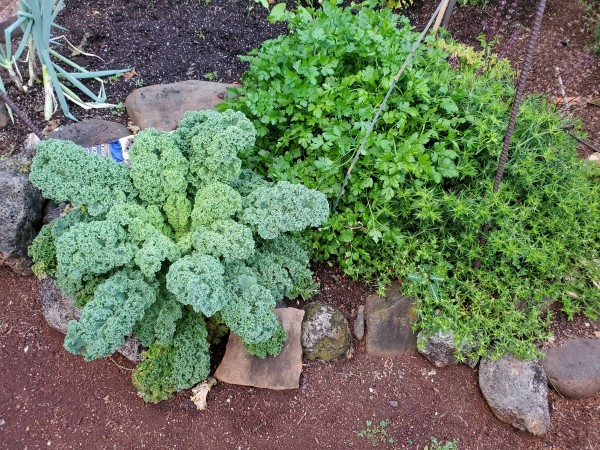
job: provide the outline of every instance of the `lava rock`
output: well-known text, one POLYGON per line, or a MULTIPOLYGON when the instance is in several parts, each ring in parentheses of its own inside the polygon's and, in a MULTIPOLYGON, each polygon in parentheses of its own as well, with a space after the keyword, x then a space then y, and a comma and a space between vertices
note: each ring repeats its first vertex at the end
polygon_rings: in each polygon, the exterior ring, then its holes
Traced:
POLYGON ((131 121, 141 129, 154 128, 160 131, 169 131, 174 130, 186 111, 192 111, 212 109, 226 98, 226 88, 235 85, 195 80, 188 80, 176 83, 147 86, 134 90, 127 98, 125 102, 126 109, 131 121))
MULTIPOLYGON (((43 316, 50 327, 64 334, 67 334, 68 324, 70 320, 78 320, 81 316, 81 310, 76 307, 71 298, 63 296, 54 279, 48 277, 40 280, 40 289, 42 309, 43 316)), ((135 338, 131 337, 127 337, 124 343, 117 351, 131 361, 137 363, 141 362, 140 342, 135 338)))
POLYGON ((49 138, 65 140, 71 141, 83 147, 91 147, 95 145, 107 143, 121 138, 126 136, 131 135, 131 131, 125 126, 114 122, 97 119, 86 119, 79 122, 60 127, 50 133, 49 138))
POLYGON ((384 298, 373 294, 367 298, 366 307, 366 350, 369 355, 380 357, 392 357, 402 355, 416 349, 417 336, 413 331, 413 325, 417 318, 414 301, 400 293, 400 284, 396 281, 388 288, 384 298))
POLYGON ((273 311, 280 319, 287 334, 287 339, 281 353, 277 356, 264 359, 248 354, 241 339, 237 335, 230 333, 224 357, 214 375, 216 379, 224 383, 271 389, 275 390, 298 389, 300 384, 300 376, 302 368, 302 349, 300 341, 301 327, 304 311, 293 308, 278 308, 273 311))
POLYGON ((43 199, 40 192, 31 183, 26 172, 27 167, 21 165, 17 158, 10 158, 0 162, 0 190, 2 194, 0 198, 0 265, 7 265, 18 274, 31 275, 31 261, 27 254, 27 249, 37 234, 37 225, 41 218, 43 203, 43 199))
POLYGON ((541 363, 533 361, 522 361, 512 356, 507 356, 497 361, 493 361, 487 358, 482 358, 479 369, 479 386, 488 404, 495 415, 501 420, 510 424, 517 429, 541 436, 547 432, 550 426, 550 417, 548 399, 548 389, 546 373, 541 363))
POLYGON ((355 336, 359 341, 364 338, 365 330, 364 305, 360 305, 358 309, 356 318, 354 322, 353 332, 355 336))
MULTIPOLYGON (((423 356, 437 367, 444 367, 450 365, 461 364, 456 358, 458 351, 454 342, 454 337, 452 332, 446 333, 439 331, 436 334, 428 335, 422 330, 417 337, 417 349, 423 356)), ((477 364, 480 358, 471 358, 465 357, 465 363, 473 369, 477 364)), ((475 349, 474 347, 463 346, 460 353, 464 356, 475 349)))
POLYGON ((551 386, 563 396, 577 399, 591 397, 600 391, 600 339, 573 339, 556 348, 549 349, 543 361, 544 366, 551 386))
POLYGON ((49 199, 44 206, 43 211, 43 218, 42 222, 44 226, 48 224, 55 219, 61 216, 67 206, 67 203, 63 202, 57 204, 57 203, 49 199))
POLYGON ((1 99, 0 101, 0 128, 1 128, 5 126, 9 123, 10 119, 10 117, 7 108, 5 104, 1 99))
POLYGON ((305 314, 305 318, 302 324, 302 334, 301 341, 305 358, 309 361, 316 361, 333 362, 350 356, 352 352, 352 342, 348 324, 345 318, 339 311, 328 305, 318 302, 313 302, 304 308, 305 314))

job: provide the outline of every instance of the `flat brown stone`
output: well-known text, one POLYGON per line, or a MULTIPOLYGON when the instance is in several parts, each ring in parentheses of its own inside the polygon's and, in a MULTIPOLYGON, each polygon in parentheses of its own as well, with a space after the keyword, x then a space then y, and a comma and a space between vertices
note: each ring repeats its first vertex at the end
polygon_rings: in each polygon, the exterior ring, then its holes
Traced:
POLYGON ((154 128, 160 131, 170 131, 176 129, 178 122, 183 118, 185 111, 194 111, 212 109, 224 100, 227 87, 234 87, 234 85, 196 80, 189 80, 170 84, 148 86, 134 90, 127 98, 125 103, 128 115, 133 123, 142 129, 149 128, 154 128))
POLYGON ((280 319, 288 337, 280 354, 275 357, 270 357, 263 359, 248 354, 241 340, 237 335, 230 333, 225 354, 221 363, 213 376, 221 382, 240 385, 277 390, 298 389, 300 376, 302 368, 302 348, 300 340, 302 320, 305 311, 293 308, 278 308, 273 311, 280 319))
POLYGON ((400 292, 400 286, 399 282, 394 282, 386 291, 385 298, 374 295, 368 297, 366 303, 366 350, 369 355, 379 357, 394 357, 416 350, 417 337, 412 328, 413 323, 418 319, 415 309, 414 300, 404 296, 400 292))

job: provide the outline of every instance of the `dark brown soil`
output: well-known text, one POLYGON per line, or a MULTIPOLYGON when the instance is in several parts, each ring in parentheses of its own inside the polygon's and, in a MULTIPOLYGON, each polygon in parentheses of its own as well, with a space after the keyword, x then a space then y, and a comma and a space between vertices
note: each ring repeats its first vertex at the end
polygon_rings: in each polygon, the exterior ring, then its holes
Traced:
MULTIPOLYGON (((220 384, 210 392, 208 411, 196 412, 186 391, 159 405, 144 404, 129 381, 133 365, 119 356, 88 363, 62 349, 62 336, 46 325, 40 312, 38 284, 34 277, 19 277, 4 269, 0 270, 0 449, 85 448, 337 449, 369 447, 423 449, 432 435, 441 441, 458 439, 460 449, 596 449, 600 447, 600 396, 585 400, 568 400, 552 391, 549 397, 552 410, 552 427, 544 438, 536 438, 518 431, 494 418, 477 387, 477 372, 465 366, 436 369, 417 353, 394 359, 368 358, 363 345, 355 341, 355 358, 330 365, 315 363, 305 365, 300 390, 279 392, 220 384), (368 419, 376 424, 389 418, 386 430, 393 444, 358 437, 368 419)), ((68 0, 58 22, 70 28, 69 40, 78 45, 86 32, 90 33, 88 50, 105 58, 104 64, 90 57, 80 61, 90 68, 135 67, 141 80, 120 80, 107 86, 109 101, 120 102, 137 86, 201 78, 212 71, 226 82, 239 81, 246 66, 235 58, 283 30, 264 21, 266 15, 253 1, 139 0, 68 0)), ((577 0, 549 0, 529 90, 558 96, 554 66, 560 66, 568 97, 598 98, 600 86, 599 57, 586 57, 585 49, 591 42, 591 29, 577 0)), ((351 281, 336 270, 321 265, 315 272, 323 287, 317 299, 337 306, 351 321, 369 293, 369 287, 351 281)), ((485 24, 494 24, 494 7, 457 9, 449 29, 460 40, 474 45, 485 24)), ((570 322, 558 311, 553 326, 555 344, 576 336, 600 337, 600 324, 580 317, 570 322)), ((570 109, 582 120, 593 144, 600 146, 600 109, 581 100, 570 109)), ((0 154, 17 148, 27 133, 20 121, 0 131, 0 154)), ((39 87, 31 96, 11 94, 42 127, 39 87)), ((435 7, 433 0, 417 1, 411 11, 414 26, 420 30, 435 7)), ((519 0, 516 15, 526 37, 535 9, 534 0, 519 0)), ((523 38, 504 50, 517 68, 521 62, 524 45, 523 38)), ((104 111, 85 112, 73 107, 76 117, 104 117, 125 122, 127 118, 104 111)), ((512 22, 500 31, 502 48, 516 25, 512 22)))

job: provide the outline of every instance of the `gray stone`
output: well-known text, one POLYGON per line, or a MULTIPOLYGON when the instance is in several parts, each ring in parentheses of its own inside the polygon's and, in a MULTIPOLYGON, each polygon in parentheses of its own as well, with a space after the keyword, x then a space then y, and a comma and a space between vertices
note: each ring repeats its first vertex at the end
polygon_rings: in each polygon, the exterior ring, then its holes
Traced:
MULTIPOLYGON (((45 278, 40 281, 40 288, 42 312, 46 321, 50 327, 64 334, 67 334, 68 325, 69 321, 79 319, 82 313, 74 304, 72 299, 63 295, 55 282, 54 278, 45 278)), ((134 337, 127 337, 124 343, 117 351, 132 362, 137 363, 141 362, 140 343, 134 337)))
POLYGON ((0 162, 0 214, 0 265, 7 265, 18 274, 31 275, 31 261, 27 254, 27 249, 37 234, 36 227, 41 218, 43 200, 41 194, 30 182, 27 174, 23 172, 26 168, 19 165, 13 157, 0 162))
POLYGON ((352 344, 351 337, 347 321, 341 313, 330 306, 319 302, 314 302, 303 308, 306 314, 302 326, 302 336, 301 340, 304 356, 309 361, 316 361, 333 362, 350 356, 352 352, 352 344))
POLYGON ((10 121, 10 117, 7 108, 5 104, 1 99, 0 102, 0 128, 1 128, 7 125, 10 121))
POLYGON ((600 391, 600 339, 573 339, 556 348, 549 349, 543 361, 550 385, 561 394, 566 397, 579 399, 593 396, 600 391))
POLYGON ((358 309, 356 318, 354 322, 353 332, 355 336, 359 341, 364 338, 365 330, 364 305, 360 305, 358 309))
POLYGON ((127 97, 125 104, 128 114, 132 122, 142 129, 149 128, 154 128, 161 131, 169 131, 174 130, 186 111, 192 111, 212 109, 226 98, 226 87, 234 87, 234 85, 196 80, 188 80, 175 83, 143 87, 135 90, 127 97))
POLYGON ((113 122, 97 119, 85 119, 85 120, 60 127, 50 133, 49 138, 67 140, 71 141, 83 147, 88 147, 113 141, 132 134, 130 130, 125 126, 121 124, 113 122))
MULTIPOLYGON (((19 7, 18 0, 0 0, 0 42, 5 42, 4 33, 5 29, 14 23, 17 19, 17 14, 19 7)), ((19 28, 13 32, 11 36, 14 38, 19 36, 23 33, 19 26, 19 28)))
POLYGON ((414 300, 404 296, 400 292, 400 286, 399 282, 394 282, 386 291, 385 298, 374 295, 368 296, 366 304, 366 350, 369 355, 379 357, 392 357, 402 355, 416 349, 416 335, 413 331, 413 325, 417 319, 414 300))
POLYGON ((389 401, 389 405, 393 408, 397 408, 399 406, 399 402, 397 401, 389 401))
POLYGON ((298 389, 300 382, 300 376, 302 369, 302 350, 300 339, 302 318, 304 317, 304 311, 293 308, 278 308, 273 311, 279 318, 287 334, 287 338, 282 351, 278 356, 262 359, 248 354, 240 338, 234 334, 230 333, 224 357, 221 363, 215 372, 214 377, 218 380, 225 383, 277 390, 298 389))
POLYGON ((53 201, 49 201, 44 205, 43 214, 43 219, 42 221, 43 225, 49 224, 52 221, 62 215, 68 203, 63 202, 58 204, 53 201))
POLYGON ((510 424, 519 430, 526 431, 538 436, 544 435, 550 427, 550 415, 549 411, 547 378, 542 364, 534 361, 521 361, 510 355, 497 361, 493 361, 487 358, 482 358, 479 369, 479 386, 493 413, 501 420, 510 424))
MULTIPOLYGON (((445 333, 440 331, 435 334, 428 335, 422 330, 417 337, 417 349, 422 355, 437 367, 444 367, 450 365, 461 364, 456 358, 458 352, 454 340, 453 332, 445 333)), ((465 356, 476 348, 462 345, 461 353, 466 364, 473 368, 477 365, 479 358, 469 358, 465 356)))

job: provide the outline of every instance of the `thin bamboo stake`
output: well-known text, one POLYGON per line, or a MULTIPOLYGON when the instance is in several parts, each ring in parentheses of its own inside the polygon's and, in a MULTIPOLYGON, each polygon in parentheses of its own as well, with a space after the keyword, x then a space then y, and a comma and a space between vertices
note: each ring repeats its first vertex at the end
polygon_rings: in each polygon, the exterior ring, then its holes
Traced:
POLYGON ((424 38, 434 20, 437 16, 446 0, 441 0, 437 8, 431 17, 425 28, 413 46, 405 61, 398 72, 395 76, 383 100, 377 110, 374 118, 371 122, 363 139, 359 147, 354 154, 352 161, 348 169, 339 193, 332 207, 332 214, 336 209, 338 204, 345 190, 351 173, 354 167, 365 147, 368 139, 372 131, 396 84, 412 58, 418 47, 424 38))
POLYGON ((434 25, 432 29, 432 34, 436 34, 440 26, 449 2, 449 0, 445 0, 442 7, 439 12, 434 25))
POLYGON ((451 16, 456 3, 456 0, 450 0, 444 16, 444 20, 443 21, 442 26, 446 28, 448 26, 449 22, 451 16))

